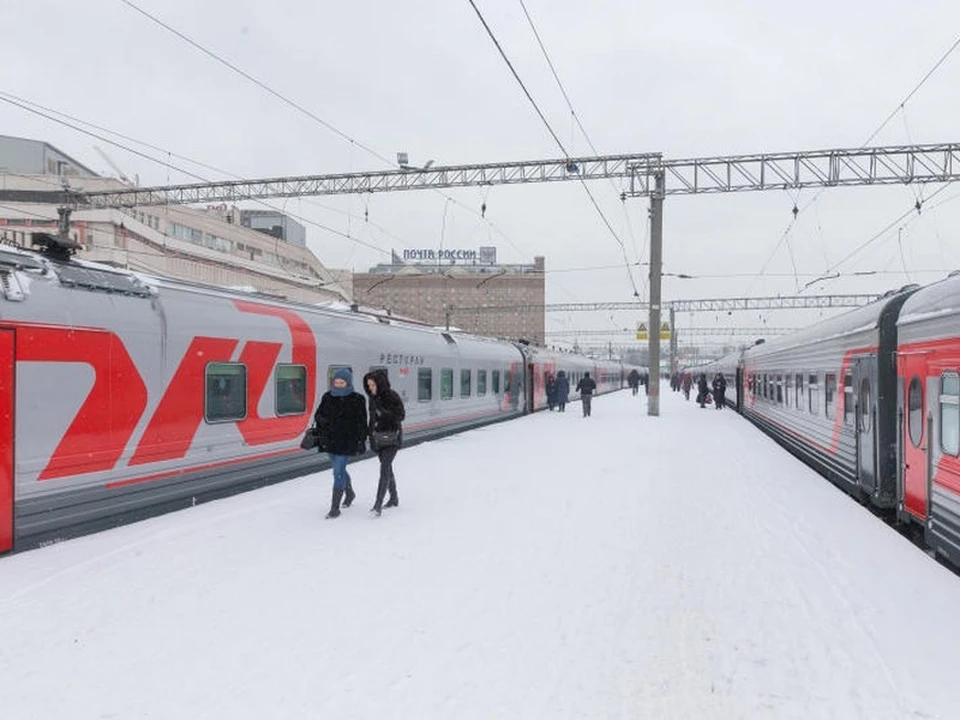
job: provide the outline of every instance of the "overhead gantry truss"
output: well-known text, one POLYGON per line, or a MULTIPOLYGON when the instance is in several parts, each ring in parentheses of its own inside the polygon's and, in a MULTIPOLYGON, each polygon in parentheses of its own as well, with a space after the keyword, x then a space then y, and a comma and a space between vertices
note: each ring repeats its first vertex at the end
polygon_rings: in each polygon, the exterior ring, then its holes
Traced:
MULTIPOLYGON (((761 337, 765 335, 782 335, 794 332, 799 328, 770 327, 734 328, 712 327, 681 327, 672 329, 681 337, 761 337)), ((575 337, 609 337, 613 339, 620 338, 626 334, 634 334, 637 330, 630 328, 602 330, 575 330, 549 331, 545 333, 548 338, 575 337)))
POLYGON ((524 184, 621 178, 628 179, 637 163, 659 160, 659 154, 643 153, 534 161, 426 167, 325 175, 286 177, 248 181, 240 180, 98 192, 80 192, 79 199, 95 206, 121 208, 170 204, 185 204, 244 201, 254 199, 351 194, 482 186, 524 184))
MULTIPOLYGON (((859 307, 878 299, 877 294, 836 294, 830 295, 756 297, 677 300, 663 304, 677 312, 766 310, 777 309, 815 309, 859 307)), ((463 307, 451 307, 447 310, 453 315, 461 315, 477 313, 532 312, 623 311, 646 311, 649 307, 647 303, 631 302, 599 302, 595 303, 568 303, 463 307)))
POLYGON ((656 176, 663 173, 665 195, 873 185, 948 182, 960 179, 960 143, 935 144, 740 155, 682 159, 664 159, 658 152, 517 162, 403 168, 378 171, 213 182, 75 193, 78 204, 121 208, 175 204, 197 204, 274 198, 347 194, 608 179, 622 179, 625 187, 622 197, 652 195, 656 189, 656 176))
POLYGON ((671 195, 872 185, 948 182, 960 179, 960 143, 901 146, 741 155, 683 159, 646 159, 632 165, 630 196, 650 196, 656 188, 656 177, 661 171, 664 176, 663 195, 671 195))

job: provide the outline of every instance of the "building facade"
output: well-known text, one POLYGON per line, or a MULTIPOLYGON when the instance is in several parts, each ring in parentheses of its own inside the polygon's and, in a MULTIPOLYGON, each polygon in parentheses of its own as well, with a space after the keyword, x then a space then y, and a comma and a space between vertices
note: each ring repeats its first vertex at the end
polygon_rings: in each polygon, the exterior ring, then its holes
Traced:
MULTIPOLYGON (((150 274, 244 290, 306 302, 344 301, 351 299, 350 274, 328 270, 305 245, 305 233, 297 234, 295 242, 239 223, 244 211, 232 206, 220 205, 201 209, 175 205, 124 209, 88 209, 81 206, 72 213, 70 237, 81 246, 76 257, 150 274)), ((0 242, 29 248, 33 232, 57 233, 58 208, 64 201, 64 189, 96 191, 129 187, 117 179, 98 176, 77 163, 71 173, 64 172, 68 156, 48 144, 14 138, 0 138, 0 167, 7 167, 8 173, 0 172, 0 242)), ((276 212, 264 221, 294 231, 302 226, 276 212)))
POLYGON ((46 142, 8 136, 0 134, 0 173, 31 175, 42 175, 67 178, 82 177, 97 177, 96 173, 46 142))
POLYGON ((406 264, 396 254, 392 263, 377 266, 366 273, 353 275, 354 300, 363 306, 380 307, 397 314, 412 317, 435 326, 448 326, 479 334, 515 340, 523 340, 542 345, 545 338, 545 259, 541 256, 535 257, 533 265, 502 265, 474 263, 424 264, 406 264))
POLYGON ((306 247, 306 230, 304 226, 291 218, 278 211, 264 210, 242 210, 240 214, 241 225, 258 231, 301 247, 306 247))

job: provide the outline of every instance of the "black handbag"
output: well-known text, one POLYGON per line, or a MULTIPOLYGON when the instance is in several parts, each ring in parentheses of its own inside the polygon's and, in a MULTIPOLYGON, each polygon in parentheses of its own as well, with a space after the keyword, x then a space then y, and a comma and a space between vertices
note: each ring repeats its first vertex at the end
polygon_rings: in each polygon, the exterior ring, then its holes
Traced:
POLYGON ((399 446, 399 431, 395 430, 390 430, 388 431, 374 431, 372 434, 372 445, 377 449, 396 446, 399 446))
POLYGON ((305 450, 310 450, 319 446, 319 435, 317 427, 309 427, 306 431, 300 443, 300 447, 305 450))

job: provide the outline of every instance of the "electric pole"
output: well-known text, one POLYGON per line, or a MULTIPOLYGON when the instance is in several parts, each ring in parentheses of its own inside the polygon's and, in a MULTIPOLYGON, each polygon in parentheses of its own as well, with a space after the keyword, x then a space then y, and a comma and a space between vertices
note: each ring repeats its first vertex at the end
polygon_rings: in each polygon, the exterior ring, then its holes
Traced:
POLYGON ((650 215, 651 231, 650 264, 650 294, 648 346, 649 352, 648 406, 648 416, 659 416, 660 364, 661 292, 662 266, 663 205, 665 185, 665 171, 661 169, 654 172, 655 186, 651 195, 650 215))

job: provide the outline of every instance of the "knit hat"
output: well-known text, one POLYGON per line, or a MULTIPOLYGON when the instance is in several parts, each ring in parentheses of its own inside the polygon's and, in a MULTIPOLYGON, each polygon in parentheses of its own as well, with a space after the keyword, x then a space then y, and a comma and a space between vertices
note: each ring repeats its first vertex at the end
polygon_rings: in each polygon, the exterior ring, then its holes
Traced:
POLYGON ((334 373, 333 380, 340 379, 346 381, 347 385, 343 388, 339 388, 335 386, 331 385, 330 391, 335 396, 345 396, 354 392, 352 381, 352 372, 347 368, 340 368, 334 373))

